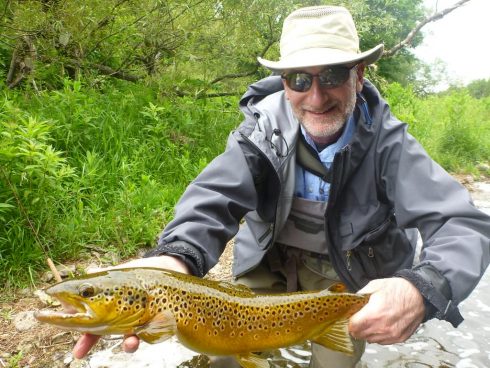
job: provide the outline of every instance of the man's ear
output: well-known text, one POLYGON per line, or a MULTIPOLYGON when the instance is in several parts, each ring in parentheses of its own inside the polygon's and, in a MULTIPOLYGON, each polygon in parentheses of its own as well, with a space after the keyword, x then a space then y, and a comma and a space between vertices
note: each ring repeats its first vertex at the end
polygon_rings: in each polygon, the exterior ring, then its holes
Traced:
POLYGON ((281 78, 281 80, 283 84, 283 88, 285 92, 285 96, 288 101, 289 99, 289 90, 284 79, 281 78))
POLYGON ((364 63, 360 63, 359 65, 358 63, 356 70, 357 74, 356 81, 356 92, 361 92, 362 90, 364 79, 365 67, 366 67, 364 63))

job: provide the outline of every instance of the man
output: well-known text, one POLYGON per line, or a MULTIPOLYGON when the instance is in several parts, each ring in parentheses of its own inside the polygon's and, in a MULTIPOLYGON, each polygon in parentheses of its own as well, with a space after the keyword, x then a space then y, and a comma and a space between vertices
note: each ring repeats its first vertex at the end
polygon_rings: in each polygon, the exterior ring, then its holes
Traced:
MULTIPOLYGON (((355 365, 364 350, 363 340, 374 343, 389 344, 406 341, 423 321, 434 317, 447 320, 456 326, 463 320, 456 306, 475 288, 490 260, 490 219, 474 207, 467 191, 434 162, 408 132, 406 125, 397 120, 372 84, 364 79, 365 66, 375 62, 382 55, 383 45, 361 53, 356 29, 350 13, 343 7, 321 6, 299 9, 285 19, 280 45, 281 59, 276 62, 259 58, 261 64, 278 74, 260 81, 250 87, 240 102, 246 120, 230 135, 226 151, 211 162, 188 188, 176 207, 175 217, 161 235, 158 246, 143 259, 129 265, 169 268, 202 276, 216 263, 227 242, 236 234, 233 271, 237 282, 245 284, 260 292, 324 288, 340 279, 353 291, 372 293, 369 303, 351 318, 349 327, 356 349, 355 357, 333 352, 313 343, 310 367, 346 367, 355 365), (419 263, 414 267, 414 229, 420 230, 423 246, 419 263), (239 227, 243 217, 246 225, 239 227)), ((75 357, 83 356, 97 339, 85 334, 75 348, 75 357)), ((132 336, 125 339, 125 350, 130 351, 137 349, 138 339, 132 336)))

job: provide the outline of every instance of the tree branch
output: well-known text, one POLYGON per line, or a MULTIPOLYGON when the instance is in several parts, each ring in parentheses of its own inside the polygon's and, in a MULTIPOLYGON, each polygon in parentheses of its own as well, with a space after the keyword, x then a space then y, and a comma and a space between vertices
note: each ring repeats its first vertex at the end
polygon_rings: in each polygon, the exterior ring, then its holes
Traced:
POLYGON ((112 37, 122 32, 147 17, 151 14, 158 9, 158 5, 151 9, 146 13, 139 17, 137 19, 114 32, 108 35, 97 41, 97 42, 89 51, 85 53, 86 56, 89 55, 95 51, 103 42, 112 37))
POLYGON ((390 49, 385 51, 383 54, 384 57, 391 57, 395 55, 399 51, 403 48, 411 45, 413 40, 416 35, 425 25, 429 23, 440 19, 469 1, 471 0, 460 0, 460 1, 451 6, 424 19, 408 34, 406 38, 390 49))
POLYGON ((98 70, 101 74, 128 81, 133 82, 137 82, 142 78, 139 76, 133 75, 126 72, 120 70, 116 70, 108 66, 100 64, 94 63, 83 63, 77 60, 73 59, 68 59, 64 61, 72 67, 87 67, 92 68, 98 70))
MULTIPOLYGON (((253 69, 249 71, 238 73, 234 73, 221 76, 214 79, 214 80, 210 82, 211 85, 215 84, 225 79, 239 78, 248 76, 252 75, 256 73, 260 65, 257 60, 256 62, 253 69)), ((273 36, 273 31, 271 26, 270 28, 271 34, 269 38, 268 42, 263 49, 257 56, 262 57, 266 54, 269 49, 273 46, 276 41, 277 43, 277 38, 273 36)))
POLYGON ((31 74, 34 69, 37 56, 37 51, 35 46, 28 35, 23 35, 20 39, 12 54, 9 70, 6 78, 6 82, 11 90, 21 83, 23 79, 31 74))
POLYGON ((243 94, 243 92, 236 91, 232 92, 226 92, 210 93, 200 92, 196 94, 194 93, 184 92, 180 90, 176 89, 175 88, 174 92, 177 96, 182 97, 188 97, 192 96, 196 98, 196 99, 213 98, 231 96, 239 96, 243 94))
POLYGON ((255 74, 258 69, 259 65, 257 62, 255 66, 252 70, 245 72, 228 74, 215 78, 214 80, 210 82, 211 85, 219 82, 225 79, 231 79, 244 77, 249 76, 255 74))

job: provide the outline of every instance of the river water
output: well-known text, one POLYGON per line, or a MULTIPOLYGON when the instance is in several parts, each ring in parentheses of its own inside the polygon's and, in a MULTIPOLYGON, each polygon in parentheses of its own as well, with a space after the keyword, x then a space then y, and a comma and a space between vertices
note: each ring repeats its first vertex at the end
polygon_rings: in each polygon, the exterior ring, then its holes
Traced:
MULTIPOLYGON (((465 320, 456 330, 446 321, 432 320, 422 325, 414 335, 404 343, 387 346, 368 344, 362 360, 358 366, 362 368, 418 368, 423 367, 446 368, 452 367, 461 368, 490 368, 490 295, 489 291, 490 277, 490 269, 473 292, 460 306, 460 310, 465 320)), ((198 355, 179 344, 174 338, 161 344, 151 345, 143 343, 137 353, 129 354, 118 351, 118 344, 110 349, 94 353, 90 358, 87 366, 94 368, 110 367, 115 368, 131 367, 136 368, 205 368, 209 367, 207 358, 198 355)), ((307 368, 310 356, 307 344, 277 351, 268 359, 272 368, 307 368)), ((476 190, 473 194, 474 203, 485 212, 490 214, 490 183, 475 183, 476 190)))

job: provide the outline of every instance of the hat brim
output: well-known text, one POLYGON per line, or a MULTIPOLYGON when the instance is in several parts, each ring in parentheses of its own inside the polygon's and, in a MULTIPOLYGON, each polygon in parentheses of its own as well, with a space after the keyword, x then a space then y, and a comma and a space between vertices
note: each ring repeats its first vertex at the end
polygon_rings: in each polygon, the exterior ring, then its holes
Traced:
POLYGON ((382 56, 384 47, 382 43, 373 48, 362 53, 351 53, 335 49, 321 48, 315 48, 305 49, 292 55, 289 55, 276 62, 257 57, 260 64, 269 69, 276 72, 287 70, 326 65, 341 65, 358 63, 362 61, 367 65, 374 63, 382 56))

